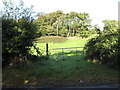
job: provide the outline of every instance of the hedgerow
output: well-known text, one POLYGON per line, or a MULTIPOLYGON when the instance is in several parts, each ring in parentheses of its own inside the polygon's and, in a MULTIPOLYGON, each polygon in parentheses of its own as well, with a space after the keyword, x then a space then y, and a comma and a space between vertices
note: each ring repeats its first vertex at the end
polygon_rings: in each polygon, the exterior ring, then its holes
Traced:
POLYGON ((101 34, 98 36, 89 40, 87 44, 85 45, 84 49, 86 53, 86 58, 91 60, 95 60, 99 62, 107 65, 111 67, 117 68, 118 66, 118 53, 119 55, 118 51, 119 49, 118 38, 120 35, 119 36, 118 32, 113 32, 115 33, 104 34, 106 33, 101 34))

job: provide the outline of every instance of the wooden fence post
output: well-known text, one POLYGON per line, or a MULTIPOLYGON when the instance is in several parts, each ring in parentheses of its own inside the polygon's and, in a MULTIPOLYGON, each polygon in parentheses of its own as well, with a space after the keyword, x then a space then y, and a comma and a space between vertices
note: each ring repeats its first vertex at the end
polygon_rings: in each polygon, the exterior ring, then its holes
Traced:
POLYGON ((48 43, 46 43, 46 56, 50 55, 48 53, 48 43))

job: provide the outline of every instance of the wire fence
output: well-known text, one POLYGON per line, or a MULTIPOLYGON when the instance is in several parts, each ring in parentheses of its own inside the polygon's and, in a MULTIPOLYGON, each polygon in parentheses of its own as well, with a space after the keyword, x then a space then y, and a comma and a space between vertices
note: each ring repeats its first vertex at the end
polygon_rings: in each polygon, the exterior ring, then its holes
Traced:
MULTIPOLYGON (((57 54, 62 55, 66 54, 66 55, 70 53, 71 52, 75 52, 82 51, 84 46, 86 42, 86 40, 79 38, 73 37, 75 38, 72 37, 68 38, 53 36, 55 37, 51 36, 46 36, 48 37, 43 37, 38 39, 36 44, 36 48, 37 46, 42 54, 43 55, 49 55, 49 56, 57 54)), ((35 55, 35 52, 34 53, 35 55)))
POLYGON ((64 54, 70 54, 68 53, 75 51, 73 52, 77 52, 83 50, 84 47, 70 47, 68 48, 55 48, 50 50, 50 53, 51 55, 59 53, 63 55, 64 54))
POLYGON ((56 48, 49 50, 49 56, 55 59, 56 60, 58 60, 67 59, 68 57, 73 58, 78 57, 79 58, 83 53, 84 55, 83 48, 85 47, 71 47, 67 48, 56 48))

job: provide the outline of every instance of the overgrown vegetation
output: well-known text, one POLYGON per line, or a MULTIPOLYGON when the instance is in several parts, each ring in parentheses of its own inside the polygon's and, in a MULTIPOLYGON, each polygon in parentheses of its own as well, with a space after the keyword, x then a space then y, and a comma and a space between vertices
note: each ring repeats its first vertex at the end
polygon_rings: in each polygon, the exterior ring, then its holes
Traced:
POLYGON ((31 15, 33 12, 30 10, 33 8, 25 8, 24 6, 24 2, 23 4, 22 0, 18 6, 15 6, 12 2, 8 2, 4 1, 5 8, 2 18, 2 40, 3 52, 2 50, 3 58, 3 67, 6 63, 7 65, 12 59, 15 63, 15 61, 20 62, 22 61, 26 63, 26 61, 29 56, 29 51, 31 47, 32 47, 34 42, 33 42, 38 36, 39 35, 40 37, 40 33, 38 33, 37 28, 31 15), (18 14, 17 12, 19 12, 19 16, 18 14))
POLYGON ((120 34, 119 36, 117 29, 118 31, 118 25, 117 21, 113 20, 109 21, 111 20, 107 20, 103 22, 105 23, 105 25, 103 33, 96 37, 91 39, 86 45, 85 48, 86 53, 86 57, 92 60, 95 60, 102 63, 109 65, 111 67, 118 68, 118 59, 119 51, 118 53, 119 47, 118 39, 120 36, 120 34))

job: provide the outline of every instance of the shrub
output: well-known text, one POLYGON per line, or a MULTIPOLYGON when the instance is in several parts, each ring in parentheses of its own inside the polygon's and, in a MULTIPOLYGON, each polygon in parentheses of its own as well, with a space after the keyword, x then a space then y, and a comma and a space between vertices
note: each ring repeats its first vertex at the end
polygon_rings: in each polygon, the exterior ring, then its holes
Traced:
POLYGON ((115 67, 117 66, 118 52, 119 45, 118 44, 118 36, 119 36, 117 32, 113 32, 115 33, 106 34, 102 34, 94 38, 90 39, 86 45, 85 45, 84 49, 86 52, 86 58, 93 60, 96 60, 102 63, 106 64, 110 66, 115 67))
POLYGON ((31 14, 33 13, 32 10, 32 8, 26 8, 24 7, 24 3, 21 1, 19 6, 15 6, 13 3, 9 2, 4 2, 5 8, 2 18, 2 50, 3 58, 2 60, 5 64, 7 61, 7 63, 14 59, 15 61, 18 60, 18 62, 21 58, 21 56, 23 60, 27 60, 25 59, 28 58, 30 53, 29 54, 30 49, 33 45, 34 41, 38 36, 37 27, 34 22, 34 20, 31 14), (12 58, 9 56, 12 55, 12 58), (16 58, 17 56, 17 60, 16 58), (10 57, 7 57, 8 56, 10 57))

